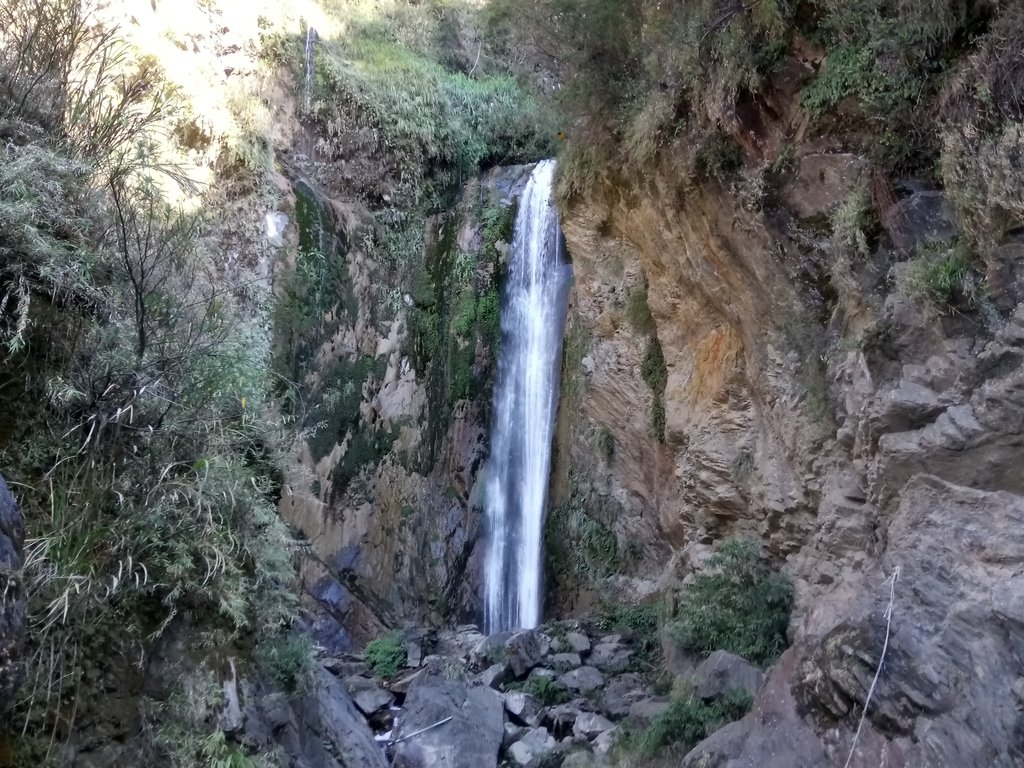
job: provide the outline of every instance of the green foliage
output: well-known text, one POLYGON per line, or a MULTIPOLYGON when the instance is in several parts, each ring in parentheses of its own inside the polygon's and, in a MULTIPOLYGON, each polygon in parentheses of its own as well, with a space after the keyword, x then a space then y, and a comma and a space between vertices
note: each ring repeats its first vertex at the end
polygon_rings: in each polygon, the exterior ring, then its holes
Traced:
POLYGON ((599 520, 580 497, 574 495, 567 503, 551 508, 545 524, 545 555, 547 562, 547 570, 557 581, 566 580, 574 582, 604 578, 620 570, 622 565, 615 534, 599 520))
POLYGON ((494 76, 474 77, 447 69, 440 63, 403 45, 392 30, 371 24, 355 24, 344 41, 324 41, 318 46, 315 114, 332 134, 363 129, 371 132, 386 175, 406 202, 426 201, 438 191, 472 173, 481 162, 511 162, 535 160, 548 152, 545 137, 552 133, 544 124, 545 116, 531 96, 510 77, 494 76))
MULTIPOLYGON (((15 488, 30 528, 23 579, 31 625, 28 684, 17 714, 29 741, 79 718, 92 717, 106 675, 124 663, 144 664, 149 647, 176 618, 201 626, 208 643, 281 631, 295 615, 288 533, 275 512, 280 473, 272 446, 281 442, 281 425, 267 411, 269 295, 259 289, 236 290, 222 283, 220 251, 211 247, 211 228, 201 216, 186 215, 166 202, 165 189, 187 195, 195 191, 180 170, 156 159, 152 147, 173 105, 151 61, 135 60, 114 31, 97 22, 75 1, 0 0, 5 45, 0 55, 0 122, 12 133, 0 151, 0 331, 7 372, 0 398, 0 463, 15 488)), ((229 754, 211 748, 201 764, 228 765, 229 754)))
POLYGON ((365 649, 365 658, 375 675, 387 679, 394 677, 406 662, 406 653, 402 633, 397 630, 383 637, 369 642, 365 649))
POLYGON ((904 286, 908 296, 927 303, 940 312, 947 313, 972 309, 977 305, 979 276, 965 244, 959 243, 953 246, 935 245, 921 248, 917 257, 908 265, 904 286))
POLYGON ((685 587, 680 610, 675 620, 669 624, 669 630, 683 646, 705 654, 718 650, 727 650, 759 665, 766 665, 776 658, 786 646, 786 635, 792 599, 792 585, 788 578, 770 568, 761 558, 756 543, 740 540, 728 540, 709 558, 706 570, 696 575, 691 583, 685 587))
POLYGON ((662 611, 660 605, 653 603, 646 604, 621 604, 605 605, 598 625, 602 631, 611 631, 626 632, 631 636, 636 655, 638 661, 649 664, 656 661, 661 651, 661 644, 659 634, 662 622, 662 611))
POLYGON ((668 376, 667 368, 660 343, 656 336, 651 336, 648 341, 644 358, 641 364, 641 376, 652 392, 653 398, 651 421, 654 435, 660 442, 664 442, 666 425, 664 395, 668 376))
POLYGON ((647 288, 645 284, 630 292, 625 302, 625 316, 627 321, 633 329, 639 333, 652 334, 656 330, 647 298, 647 288))
POLYGON ((659 715, 643 730, 631 732, 626 729, 618 745, 620 750, 643 757, 651 757, 670 747, 681 756, 693 748, 696 744, 727 723, 741 718, 750 708, 752 701, 747 694, 736 690, 710 703, 694 698, 675 699, 666 711, 659 715))
POLYGON ((311 640, 304 634, 290 634, 271 638, 265 638, 256 646, 255 659, 262 672, 279 688, 288 693, 294 694, 303 691, 309 682, 314 667, 313 648, 311 640))
POLYGON ((568 702, 572 697, 571 692, 563 685, 553 678, 539 676, 528 678, 524 681, 508 687, 518 689, 534 697, 544 706, 553 706, 568 702))

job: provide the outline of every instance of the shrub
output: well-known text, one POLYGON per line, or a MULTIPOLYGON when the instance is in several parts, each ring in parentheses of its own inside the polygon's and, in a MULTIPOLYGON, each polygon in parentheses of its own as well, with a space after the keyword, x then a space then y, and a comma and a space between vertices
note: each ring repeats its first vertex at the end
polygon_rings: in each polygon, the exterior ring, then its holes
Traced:
POLYGON ((959 245, 951 248, 924 248, 908 266, 904 285, 908 295, 929 304, 939 311, 948 313, 963 309, 971 309, 977 304, 978 278, 974 265, 969 261, 965 246, 959 245))
POLYGON ((388 678, 394 677, 406 662, 406 652, 404 647, 403 636, 400 631, 395 631, 383 637, 369 642, 365 649, 365 658, 376 676, 388 678))
POLYGON ((664 713, 659 715, 643 730, 625 735, 620 745, 627 751, 645 757, 650 757, 667 747, 676 747, 681 754, 693 748, 696 744, 727 723, 740 718, 750 709, 751 698, 743 692, 735 691, 709 703, 693 698, 675 699, 664 713))
POLYGON ((652 392, 653 398, 651 420, 653 433, 660 442, 664 442, 666 425, 664 395, 667 384, 668 372, 660 343, 656 336, 652 336, 648 341, 644 358, 641 365, 641 376, 652 392))
POLYGON ((776 658, 786 646, 786 635, 792 598, 792 586, 788 578, 772 570, 761 558, 756 543, 740 540, 728 540, 709 559, 705 570, 695 576, 692 582, 685 588, 678 616, 669 626, 669 630, 682 645, 706 655, 718 649, 726 650, 743 657, 755 664, 766 665, 776 658))
POLYGON ((309 681, 314 665, 312 642, 306 634, 293 634, 288 636, 266 639, 257 645, 255 655, 256 661, 262 672, 270 678, 278 687, 289 693, 296 693, 302 691, 309 681))
POLYGON ((647 298, 647 286, 641 286, 632 291, 626 299, 625 310, 625 316, 627 321, 633 329, 640 333, 650 334, 654 332, 655 328, 653 319, 647 298))

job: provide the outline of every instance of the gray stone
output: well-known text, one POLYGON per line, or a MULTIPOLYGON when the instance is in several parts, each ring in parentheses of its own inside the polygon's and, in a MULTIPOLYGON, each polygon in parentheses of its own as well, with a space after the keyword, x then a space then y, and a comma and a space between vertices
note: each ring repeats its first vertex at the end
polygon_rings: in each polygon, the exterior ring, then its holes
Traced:
POLYGON ((675 676, 684 678, 691 677, 702 660, 700 656, 679 642, 667 626, 661 630, 660 637, 664 668, 675 676))
POLYGON ((528 678, 542 678, 553 679, 557 677, 558 673, 553 670, 546 667, 536 667, 530 671, 528 678))
POLYGON ((577 718, 573 727, 573 733, 576 737, 591 740, 595 739, 601 734, 612 729, 615 725, 610 721, 599 714, 588 712, 582 712, 577 718))
POLYGON ((218 728, 227 733, 236 733, 241 731, 244 723, 237 683, 237 675, 234 658, 230 658, 229 662, 231 673, 230 677, 225 679, 222 684, 223 702, 223 707, 218 719, 218 728))
POLYGON ((614 727, 611 729, 603 732, 591 743, 595 754, 604 757, 609 755, 615 743, 615 739, 618 728, 614 727))
POLYGON ((494 768, 497 764, 499 751, 505 734, 502 700, 493 689, 471 684, 460 663, 431 660, 410 687, 395 735, 397 740, 450 718, 447 722, 399 742, 395 748, 394 768, 494 768))
POLYGON ((544 711, 542 717, 544 723, 557 738, 563 738, 571 735, 577 718, 581 712, 580 707, 573 703, 567 703, 548 708, 544 711))
POLYGON ((506 721, 504 724, 504 731, 502 743, 502 749, 506 750, 523 736, 527 732, 528 728, 511 722, 506 721))
POLYGON ((345 768, 388 768, 387 762, 370 729, 340 681, 324 669, 319 668, 315 671, 310 691, 294 705, 301 730, 293 733, 290 740, 282 739, 287 753, 303 756, 312 765, 334 766, 335 762, 326 756, 323 745, 328 744, 332 753, 346 755, 345 768))
POLYGON ((631 650, 620 642, 602 642, 594 647, 588 659, 588 664, 595 667, 604 672, 622 672, 628 668, 632 654, 631 650))
POLYGON ((422 669, 417 669, 413 670, 408 670, 401 672, 393 679, 388 682, 388 690, 399 695, 403 695, 407 693, 412 684, 422 673, 422 669))
POLYGON ((407 630, 404 634, 404 647, 406 654, 406 666, 412 668, 419 667, 423 659, 423 637, 422 632, 415 630, 407 630))
POLYGON ((577 691, 585 694, 604 685, 605 679, 599 670, 591 666, 584 666, 564 674, 558 678, 558 681, 567 688, 573 691, 577 691))
POLYGON ((502 694, 505 709, 513 719, 525 725, 534 726, 538 725, 538 717, 541 707, 538 701, 530 694, 519 691, 513 691, 502 694))
POLYGON ((513 634, 509 632, 500 632, 480 639, 469 653, 470 662, 478 668, 483 668, 506 660, 506 642, 513 634))
POLYGON ((752 697, 758 692, 764 680, 763 672, 742 658, 726 651, 715 651, 698 667, 694 675, 695 694, 705 700, 712 700, 734 691, 741 691, 752 697))
POLYGON ((529 671, 539 663, 542 657, 542 650, 539 635, 535 630, 521 630, 510 636, 505 643, 505 659, 509 664, 513 674, 517 678, 525 676, 529 671))
POLYGON ((381 688, 374 680, 360 676, 350 676, 344 680, 345 687, 353 698, 355 704, 364 715, 369 716, 388 707, 395 701, 392 693, 381 688))
POLYGON ((287 724, 292 718, 291 707, 286 694, 279 692, 265 694, 260 700, 259 707, 268 726, 273 730, 277 729, 287 724))
POLYGON ((628 713, 629 718, 639 723, 645 724, 649 723, 662 714, 671 706, 671 700, 667 697, 651 697, 638 700, 630 705, 628 713))
POLYGON ((509 754, 514 764, 526 768, 539 768, 557 747, 557 742, 544 727, 538 727, 529 731, 511 746, 509 754))
POLYGON ((919 190, 898 201, 888 209, 883 217, 883 223, 890 235, 896 248, 908 252, 913 251, 917 246, 929 242, 950 240, 956 235, 955 215, 952 207, 943 192, 935 190, 919 190))
POLYGON ((24 675, 23 655, 26 623, 26 608, 21 578, 16 577, 23 564, 24 526, 22 515, 4 479, 0 475, 0 593, 4 594, 0 605, 0 715, 8 709, 24 675))
POLYGON ((589 638, 584 634, 577 632, 570 632, 566 634, 565 640, 569 648, 574 652, 581 655, 590 651, 592 646, 589 638))
POLYGON ((484 685, 488 687, 497 689, 505 683, 512 679, 511 670, 507 662, 501 661, 487 668, 480 676, 480 682, 484 685))
POLYGON ((548 657, 546 664, 557 671, 568 671, 579 667, 582 663, 580 656, 575 653, 559 653, 548 657))
POLYGON ((647 692, 638 674, 626 674, 614 678, 609 681, 602 692, 602 708, 606 715, 615 718, 621 718, 629 714, 630 708, 633 703, 647 696, 647 692))

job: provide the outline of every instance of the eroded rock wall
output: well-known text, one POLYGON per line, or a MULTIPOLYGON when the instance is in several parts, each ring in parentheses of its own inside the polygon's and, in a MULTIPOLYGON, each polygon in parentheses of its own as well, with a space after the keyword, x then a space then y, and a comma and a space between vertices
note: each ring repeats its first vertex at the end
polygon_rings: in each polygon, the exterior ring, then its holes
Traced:
POLYGON ((842 211, 870 186, 866 158, 820 144, 800 147, 790 168, 777 173, 753 160, 730 180, 705 179, 684 185, 668 168, 653 169, 649 178, 619 181, 570 204, 563 221, 576 276, 570 327, 578 329, 579 392, 564 401, 558 447, 560 500, 576 497, 617 536, 619 572, 600 581, 583 575, 549 600, 552 612, 585 611, 610 584, 623 596, 670 593, 717 540, 736 535, 758 538, 797 583, 796 604, 790 634, 795 647, 777 664, 750 717, 723 730, 691 756, 692 765, 843 764, 885 641, 888 601, 893 600, 888 653, 854 765, 1017 765, 1021 720, 1014 685, 1020 640, 1015 581, 1023 565, 1011 532, 1019 527, 1024 429, 1020 287, 1019 243, 1010 232, 986 258, 986 295, 972 308, 940 307, 910 296, 905 277, 921 246, 940 247, 958 236, 957 214, 941 192, 914 180, 900 185, 880 211, 878 230, 852 235, 841 228, 842 211), (768 760, 779 745, 760 722, 773 717, 799 753, 768 760), (651 388, 649 349, 655 337, 664 356, 664 377, 651 388), (636 308, 643 293, 651 313, 647 324, 636 308), (663 438, 658 432, 658 397, 664 406, 663 438))

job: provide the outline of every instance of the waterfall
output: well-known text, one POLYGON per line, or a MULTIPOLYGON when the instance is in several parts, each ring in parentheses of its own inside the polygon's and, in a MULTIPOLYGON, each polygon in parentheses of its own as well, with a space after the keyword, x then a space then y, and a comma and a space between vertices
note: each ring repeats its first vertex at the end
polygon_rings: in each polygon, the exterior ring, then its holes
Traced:
POLYGON ((495 392, 490 454, 485 473, 485 508, 488 534, 485 567, 485 628, 489 633, 516 627, 534 627, 540 622, 542 579, 542 541, 547 499, 555 411, 558 398, 561 349, 571 268, 565 259, 557 212, 551 201, 555 162, 549 159, 536 165, 520 198, 501 313, 502 336, 495 392))

